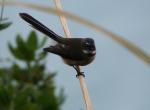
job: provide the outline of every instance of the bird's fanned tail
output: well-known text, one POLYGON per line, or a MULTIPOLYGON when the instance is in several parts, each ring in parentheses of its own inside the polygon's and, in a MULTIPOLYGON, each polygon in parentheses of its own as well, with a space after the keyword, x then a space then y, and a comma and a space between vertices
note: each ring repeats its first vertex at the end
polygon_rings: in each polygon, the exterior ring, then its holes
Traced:
POLYGON ((31 24, 31 26, 41 32, 54 40, 58 42, 63 43, 63 39, 62 41, 63 38, 58 35, 44 25, 40 22, 34 18, 30 15, 26 13, 19 13, 20 17, 30 24, 31 24))

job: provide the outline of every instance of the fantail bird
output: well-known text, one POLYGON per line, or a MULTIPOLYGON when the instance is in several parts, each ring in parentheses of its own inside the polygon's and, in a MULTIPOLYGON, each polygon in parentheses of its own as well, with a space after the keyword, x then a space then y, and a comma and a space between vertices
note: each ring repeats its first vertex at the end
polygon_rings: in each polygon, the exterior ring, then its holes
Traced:
POLYGON ((45 34, 50 38, 56 41, 57 43, 56 45, 47 47, 48 48, 44 48, 44 51, 48 52, 53 53, 62 57, 65 63, 71 66, 84 66, 90 63, 94 60, 96 54, 96 50, 94 40, 91 38, 64 38, 58 35, 48 28, 41 23, 30 15, 26 13, 19 13, 20 17, 30 24, 31 24, 32 27, 45 34))

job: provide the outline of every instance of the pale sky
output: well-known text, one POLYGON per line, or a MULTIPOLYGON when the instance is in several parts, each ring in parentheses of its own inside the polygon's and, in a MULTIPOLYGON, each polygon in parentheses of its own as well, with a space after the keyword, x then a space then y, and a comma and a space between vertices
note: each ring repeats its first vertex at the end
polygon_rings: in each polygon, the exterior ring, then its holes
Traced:
MULTIPOLYGON (((73 21, 69 20, 68 23, 72 36, 79 37, 81 36, 86 37, 91 37, 95 40, 97 49, 97 55, 95 61, 91 64, 82 68, 82 71, 84 71, 86 76, 86 81, 89 91, 93 105, 94 110, 150 110, 150 66, 146 64, 142 61, 136 57, 125 48, 103 35, 73 21)), ((150 0, 77 0, 61 0, 63 6, 65 10, 80 16, 89 20, 110 30, 115 33, 120 35, 141 48, 150 55, 150 0)), ((8 41, 14 43, 16 33, 21 33, 25 38, 29 32, 32 28, 28 26, 25 22, 18 17, 18 12, 26 12, 30 14, 52 29, 57 33, 63 35, 63 31, 59 20, 57 16, 47 14, 32 10, 22 8, 7 7, 5 10, 5 16, 10 18, 11 21, 13 21, 13 25, 8 29, 0 33, 1 38, 0 46, 0 50, 3 50, 3 53, 0 53, 0 57, 11 56, 8 52, 6 45, 8 41)), ((47 62, 47 66, 48 70, 54 72, 58 72, 55 81, 58 88, 64 87, 67 98, 66 101, 62 107, 62 110, 78 110, 85 109, 81 92, 78 80, 75 76, 75 71, 70 67, 64 64, 63 63, 60 57, 52 54, 49 54, 47 62)), ((49 6, 54 6, 53 0, 23 0, 25 1, 29 1, 49 6)), ((43 36, 40 32, 39 37, 43 36)), ((46 47, 50 43, 47 43, 46 47)))

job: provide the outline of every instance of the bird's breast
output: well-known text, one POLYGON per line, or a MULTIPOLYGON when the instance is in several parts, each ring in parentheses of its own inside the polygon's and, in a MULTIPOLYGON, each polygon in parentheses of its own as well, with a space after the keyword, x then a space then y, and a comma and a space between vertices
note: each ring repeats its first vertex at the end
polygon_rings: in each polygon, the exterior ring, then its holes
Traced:
POLYGON ((64 62, 69 65, 72 66, 74 65, 83 66, 90 64, 95 58, 95 56, 93 56, 86 59, 82 60, 75 60, 63 58, 64 62))

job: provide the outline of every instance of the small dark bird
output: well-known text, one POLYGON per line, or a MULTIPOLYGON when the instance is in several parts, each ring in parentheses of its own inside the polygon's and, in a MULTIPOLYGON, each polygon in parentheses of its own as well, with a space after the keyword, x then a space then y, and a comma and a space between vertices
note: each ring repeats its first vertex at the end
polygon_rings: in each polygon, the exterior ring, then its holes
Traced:
POLYGON ((30 15, 26 13, 19 13, 20 17, 30 24, 31 24, 32 27, 45 34, 50 38, 56 41, 57 43, 56 45, 47 47, 48 48, 44 48, 44 51, 48 52, 53 53, 62 57, 65 63, 69 65, 74 67, 77 71, 77 66, 84 66, 90 64, 94 59, 96 54, 96 50, 94 40, 91 38, 64 38, 58 35, 54 32, 45 26, 37 20, 30 15))

